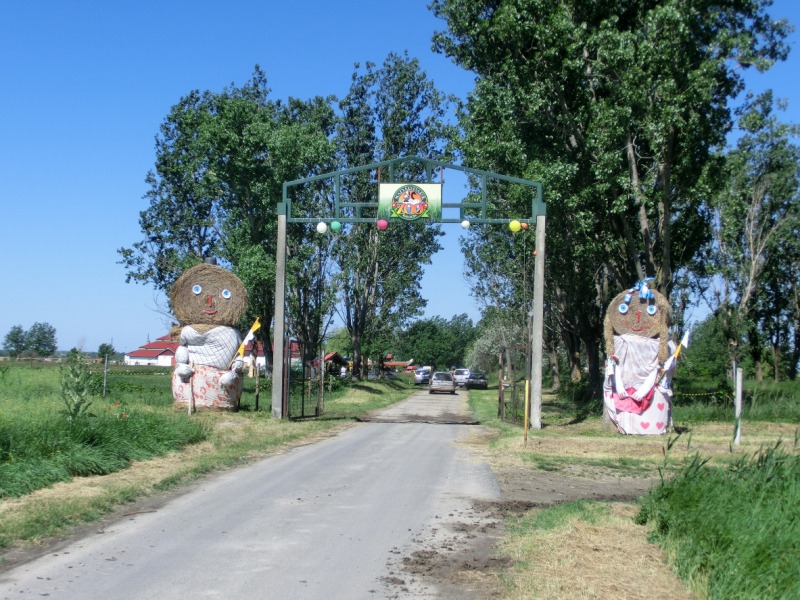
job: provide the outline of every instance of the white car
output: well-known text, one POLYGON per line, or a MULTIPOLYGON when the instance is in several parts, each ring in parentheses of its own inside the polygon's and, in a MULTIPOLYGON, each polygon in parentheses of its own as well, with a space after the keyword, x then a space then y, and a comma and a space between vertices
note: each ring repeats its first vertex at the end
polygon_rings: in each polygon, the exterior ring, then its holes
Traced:
POLYGON ((461 368, 454 371, 454 379, 457 385, 463 387, 465 386, 470 375, 470 369, 461 368))
POLYGON ((452 394, 456 394, 456 384, 450 372, 444 371, 446 372, 436 372, 432 374, 429 383, 429 393, 432 394, 436 392, 444 392, 452 394))

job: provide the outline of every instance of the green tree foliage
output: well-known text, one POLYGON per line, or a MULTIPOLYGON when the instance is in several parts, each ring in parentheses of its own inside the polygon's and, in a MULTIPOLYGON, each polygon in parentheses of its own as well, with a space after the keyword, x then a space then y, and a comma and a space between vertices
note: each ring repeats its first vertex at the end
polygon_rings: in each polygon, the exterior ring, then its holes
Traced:
MULTIPOLYGON (((282 183, 316 173, 320 163, 331 153, 327 141, 332 125, 328 100, 315 99, 305 103, 291 100, 288 104, 270 100, 265 73, 256 67, 252 79, 240 87, 231 86, 218 93, 193 91, 174 106, 162 126, 157 140, 155 170, 147 175, 149 207, 140 214, 140 226, 145 239, 119 251, 129 281, 149 283, 165 293, 183 269, 211 257, 217 257, 243 280, 249 296, 247 326, 258 316, 263 326, 257 335, 267 341, 274 310, 277 205, 282 200, 282 183)), ((271 344, 265 343, 267 358, 271 361, 271 344)))
POLYGON ((111 343, 101 343, 98 348, 97 355, 101 358, 105 359, 106 356, 110 358, 116 355, 117 352, 111 343))
POLYGON ((800 148, 791 142, 800 132, 800 127, 779 122, 774 113, 775 105, 771 91, 755 97, 749 96, 739 112, 742 134, 733 150, 728 153, 725 173, 728 184, 714 199, 717 224, 710 274, 719 280, 713 306, 721 318, 732 361, 737 362, 741 359, 741 345, 746 343, 759 375, 764 340, 769 339, 778 378, 780 355, 793 340, 792 325, 798 323, 793 302, 800 270, 798 233, 800 229, 800 148))
POLYGON ((476 328, 466 314, 454 315, 449 321, 441 317, 434 317, 415 321, 398 336, 397 346, 397 354, 407 359, 413 358, 416 365, 430 365, 441 370, 464 366, 468 349, 474 342, 476 338, 476 328))
MULTIPOLYGON (((334 248, 341 302, 338 310, 351 337, 356 376, 360 376, 362 357, 381 351, 379 347, 368 347, 370 341, 383 343, 404 323, 416 317, 426 303, 420 295, 420 282, 423 266, 430 263, 432 255, 441 248, 437 238, 442 234, 440 226, 416 222, 391 225, 386 231, 379 231, 374 225, 354 224, 338 236, 334 248)), ((339 102, 340 118, 337 128, 337 143, 340 165, 345 169, 399 157, 414 156, 429 158, 446 158, 445 147, 450 131, 445 121, 447 103, 421 69, 416 59, 390 54, 379 69, 369 62, 363 71, 356 65, 348 95, 339 102)), ((342 178, 342 191, 348 202, 359 203, 375 202, 378 182, 386 179, 387 173, 360 172, 342 178)), ((424 176, 422 165, 408 164, 395 173, 395 181, 421 181, 424 176)), ((358 207, 360 217, 368 217, 376 213, 375 209, 358 207)))
POLYGON ((690 338, 690 347, 680 355, 680 368, 682 375, 719 380, 725 380, 730 366, 727 349, 728 341, 724 334, 721 319, 713 313, 692 328, 690 338))
MULTIPOLYGON (((599 383, 601 324, 605 305, 614 293, 647 276, 655 276, 658 289, 669 297, 677 272, 692 260, 709 236, 710 213, 705 204, 714 188, 719 161, 712 151, 722 146, 731 121, 727 101, 742 90, 741 69, 753 65, 762 70, 786 56, 787 22, 773 20, 766 14, 767 0, 714 1, 705 3, 702 9, 678 0, 624 3, 530 0, 499 2, 492 0, 433 0, 432 9, 449 27, 435 37, 435 47, 478 76, 463 119, 465 162, 471 166, 543 182, 548 206, 547 305, 559 312, 565 341, 575 334, 584 348, 594 384, 599 383)), ((471 235, 483 237, 501 258, 508 254, 508 233, 476 229, 471 235)), ((499 198, 499 207, 525 216, 529 212, 523 194, 506 193, 499 198)), ((482 249, 484 256, 495 256, 490 249, 482 249)))
POLYGON ((25 334, 25 350, 36 356, 44 357, 53 355, 57 349, 56 329, 48 323, 44 322, 35 322, 25 334))
MULTIPOLYGON (((334 267, 332 254, 333 236, 318 233, 315 224, 303 225, 297 224, 287 228, 287 292, 289 334, 303 343, 306 362, 316 356, 331 320, 336 300, 336 287, 331 274, 334 267)), ((291 99, 280 117, 287 124, 283 131, 285 152, 294 154, 294 163, 298 165, 298 177, 307 178, 337 170, 336 153, 333 139, 337 118, 330 98, 317 97, 307 102, 291 99)), ((320 179, 289 188, 292 202, 292 216, 319 218, 333 214, 334 198, 331 179, 320 179)))
POLYGON ((325 350, 328 352, 336 352, 342 357, 350 357, 352 353, 351 341, 349 333, 345 327, 339 327, 329 332, 326 338, 325 345, 325 350))
POLYGON ((155 169, 147 173, 146 182, 150 188, 145 197, 149 202, 149 207, 140 213, 139 224, 144 238, 129 248, 120 248, 118 252, 127 271, 126 281, 153 285, 157 290, 166 293, 183 270, 206 259, 220 255, 221 209, 219 205, 220 185, 212 166, 209 127, 214 116, 215 98, 211 92, 192 91, 174 106, 162 124, 156 142, 156 156, 155 169))
POLYGON ((26 348, 26 336, 24 328, 20 325, 15 325, 9 330, 4 339, 4 350, 9 356, 16 357, 23 353, 26 348))

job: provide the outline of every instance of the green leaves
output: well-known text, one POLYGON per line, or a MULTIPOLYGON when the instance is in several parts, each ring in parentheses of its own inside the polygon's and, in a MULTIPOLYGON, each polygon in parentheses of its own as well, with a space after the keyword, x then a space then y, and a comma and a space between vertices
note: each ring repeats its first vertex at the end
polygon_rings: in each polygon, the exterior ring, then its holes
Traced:
POLYGON ((66 365, 61 370, 61 393, 65 406, 64 413, 70 421, 86 416, 91 416, 89 409, 94 401, 91 395, 92 375, 84 361, 83 355, 77 351, 71 351, 68 356, 66 365))
MULTIPOLYGON (((668 295, 675 281, 674 273, 691 265, 710 235, 709 193, 719 181, 713 168, 731 122, 727 103, 742 87, 739 63, 764 65, 785 55, 786 23, 769 20, 766 0, 709 1, 701 8, 676 0, 630 3, 471 0, 435 0, 430 7, 449 27, 434 38, 434 47, 477 75, 477 83, 462 120, 465 164, 486 170, 524 176, 543 183, 548 210, 548 305, 559 310, 559 320, 570 330, 579 331, 587 350, 596 346, 597 324, 608 299, 608 291, 623 289, 647 275, 655 277, 659 290, 668 295)), ((494 263, 519 250, 500 236, 476 229, 469 233, 472 270, 491 273, 494 263)), ((525 211, 524 202, 511 199, 508 210, 525 211)), ((504 289, 515 289, 510 279, 504 289)))
MULTIPOLYGON (((336 283, 341 295, 341 317, 351 335, 355 363, 359 366, 363 345, 373 340, 373 347, 363 349, 381 353, 383 341, 392 337, 391 332, 418 316, 426 302, 421 298, 419 281, 424 267, 441 247, 437 240, 442 234, 440 226, 416 222, 392 224, 386 231, 378 231, 374 225, 356 224, 347 227, 336 237, 332 251, 338 269, 336 283)), ((362 73, 357 66, 348 95, 340 101, 341 118, 337 124, 336 137, 339 163, 347 169, 387 159, 408 156, 445 157, 450 128, 445 123, 446 101, 420 69, 416 59, 390 53, 380 69, 369 63, 362 73)), ((342 189, 349 203, 374 203, 378 182, 387 180, 387 174, 360 172, 342 177, 342 189)), ((404 166, 405 172, 394 173, 395 181, 419 181, 424 175, 420 164, 409 163, 404 166)), ((366 206, 352 209, 352 214, 368 217, 374 209, 366 206)))
POLYGON ((13 326, 6 335, 4 339, 4 349, 10 356, 15 357, 24 353, 33 356, 47 357, 52 355, 57 351, 56 329, 47 322, 35 322, 27 332, 19 325, 13 326))

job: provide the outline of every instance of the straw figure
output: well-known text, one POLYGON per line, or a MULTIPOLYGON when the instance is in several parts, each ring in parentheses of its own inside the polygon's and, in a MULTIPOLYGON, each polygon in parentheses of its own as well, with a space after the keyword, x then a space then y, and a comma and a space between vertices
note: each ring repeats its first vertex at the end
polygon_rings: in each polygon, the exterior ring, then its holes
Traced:
POLYGON ((665 297, 648 286, 649 280, 645 280, 634 287, 617 295, 610 304, 605 317, 605 338, 607 358, 606 375, 603 388, 605 409, 620 433, 652 435, 665 433, 671 423, 671 395, 670 383, 675 364, 669 352, 676 346, 667 340, 670 317, 670 307, 665 297))
POLYGON ((170 291, 170 298, 174 314, 180 323, 180 346, 176 353, 176 365, 172 380, 174 407, 191 411, 200 410, 236 411, 238 407, 243 385, 242 374, 243 362, 237 351, 242 340, 239 331, 234 327, 244 315, 247 305, 247 292, 241 281, 228 270, 213 264, 203 263, 187 269, 175 282, 170 291))

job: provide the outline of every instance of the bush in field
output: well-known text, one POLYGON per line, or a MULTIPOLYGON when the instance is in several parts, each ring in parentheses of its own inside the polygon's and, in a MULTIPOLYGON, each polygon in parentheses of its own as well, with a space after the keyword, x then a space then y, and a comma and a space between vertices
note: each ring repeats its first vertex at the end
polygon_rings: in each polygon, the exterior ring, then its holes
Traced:
POLYGON ((61 395, 66 407, 63 412, 67 415, 68 420, 76 419, 82 416, 89 415, 88 411, 93 401, 91 395, 92 375, 84 361, 81 352, 74 350, 68 354, 66 365, 61 371, 61 395))
POLYGON ((687 582, 705 582, 705 589, 698 590, 704 598, 800 598, 800 563, 797 558, 797 542, 800 538, 800 460, 796 439, 793 453, 780 444, 739 460, 726 468, 712 468, 698 456, 671 480, 665 481, 645 498, 637 519, 638 524, 649 523, 654 529, 653 535, 666 549, 679 575, 687 582))

